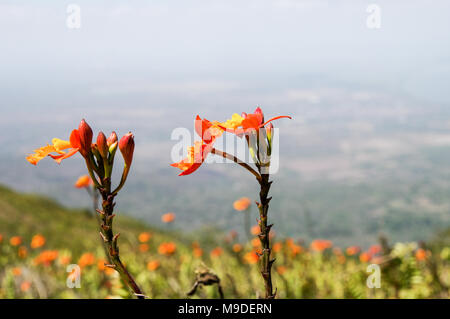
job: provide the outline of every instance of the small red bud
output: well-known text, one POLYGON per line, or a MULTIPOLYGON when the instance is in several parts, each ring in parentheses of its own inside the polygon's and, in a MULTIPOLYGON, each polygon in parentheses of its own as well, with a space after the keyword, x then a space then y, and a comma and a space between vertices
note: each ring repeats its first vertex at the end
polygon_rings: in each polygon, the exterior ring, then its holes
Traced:
POLYGON ((102 157, 103 158, 107 158, 108 154, 108 148, 107 141, 106 137, 103 132, 99 132, 97 138, 97 147, 99 152, 102 157))
POLYGON ((262 111, 260 107, 257 107, 254 112, 254 114, 260 115, 261 117, 261 123, 264 123, 264 116, 262 111))
POLYGON ((119 144, 119 148, 121 152, 124 159, 125 163, 129 168, 132 162, 135 143, 134 142, 134 138, 133 133, 129 132, 120 139, 119 144))
POLYGON ((113 144, 118 141, 118 138, 116 132, 113 131, 110 135, 107 140, 107 144, 109 148, 112 144, 113 144))
POLYGON ((241 117, 245 119, 247 117, 247 113, 246 112, 242 112, 241 115, 241 117))
POLYGON ((85 121, 86 120, 82 119, 79 125, 78 131, 80 139, 80 153, 85 157, 88 155, 91 150, 93 135, 92 129, 90 127, 85 121))

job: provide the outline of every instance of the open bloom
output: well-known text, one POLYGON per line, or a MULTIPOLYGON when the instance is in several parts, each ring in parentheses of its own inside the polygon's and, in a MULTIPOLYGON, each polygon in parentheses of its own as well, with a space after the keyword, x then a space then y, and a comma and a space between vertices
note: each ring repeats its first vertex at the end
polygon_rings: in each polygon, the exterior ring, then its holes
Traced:
MULTIPOLYGON (((197 115, 195 122, 195 131, 200 137, 202 141, 196 141, 193 146, 189 146, 187 157, 176 163, 171 164, 171 166, 176 167, 183 171, 178 176, 188 175, 196 171, 205 160, 208 155, 212 151, 215 140, 225 132, 233 133, 240 137, 247 134, 264 127, 272 121, 282 118, 292 118, 288 116, 277 116, 265 122, 263 114, 259 106, 254 113, 249 114, 243 113, 242 116, 236 113, 232 115, 231 119, 224 122, 210 121, 206 119, 202 119, 197 115)), ((269 129, 271 132, 272 126, 269 129)))
POLYGON ((211 151, 216 138, 222 135, 223 131, 224 130, 217 125, 218 122, 211 122, 205 119, 202 119, 197 115, 195 122, 195 130, 197 134, 201 137, 201 141, 196 141, 193 146, 188 148, 188 153, 187 157, 181 160, 180 162, 171 164, 171 166, 176 167, 182 170, 179 176, 187 175, 192 173, 198 169, 211 151))
POLYGON ((52 157, 58 164, 63 160, 72 156, 79 152, 80 152, 85 158, 90 151, 92 142, 92 131, 88 124, 83 119, 80 123, 79 128, 72 131, 70 136, 69 141, 62 140, 58 138, 53 138, 52 143, 35 150, 34 149, 34 154, 27 155, 26 160, 35 166, 39 161, 48 156, 52 157))
POLYGON ((220 123, 218 126, 229 132, 239 135, 246 134, 264 127, 271 122, 275 120, 283 118, 287 118, 291 119, 291 116, 277 116, 272 118, 265 122, 264 121, 264 116, 261 108, 257 107, 254 112, 249 114, 243 113, 241 116, 236 113, 232 115, 232 118, 223 123, 220 123))

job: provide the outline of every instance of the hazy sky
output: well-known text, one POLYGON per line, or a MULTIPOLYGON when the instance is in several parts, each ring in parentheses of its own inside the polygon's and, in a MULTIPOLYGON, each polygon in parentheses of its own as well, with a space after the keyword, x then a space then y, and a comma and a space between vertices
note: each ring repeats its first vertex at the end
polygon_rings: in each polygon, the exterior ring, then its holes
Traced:
POLYGON ((87 93, 97 95, 158 92, 186 92, 198 94, 237 90, 241 88, 271 89, 291 84, 310 86, 330 86, 337 85, 382 87, 440 102, 450 102, 450 94, 447 87, 450 77, 449 33, 450 27, 450 2, 443 0, 430 1, 420 0, 375 1, 323 0, 218 0, 140 1, 3 1, 0 5, 0 79, 1 107, 28 108, 49 106, 55 101, 87 93), (381 9, 381 29, 370 29, 366 27, 367 7, 371 3, 377 3, 381 9), (66 25, 67 5, 73 3, 81 7, 81 29, 69 29, 66 25))

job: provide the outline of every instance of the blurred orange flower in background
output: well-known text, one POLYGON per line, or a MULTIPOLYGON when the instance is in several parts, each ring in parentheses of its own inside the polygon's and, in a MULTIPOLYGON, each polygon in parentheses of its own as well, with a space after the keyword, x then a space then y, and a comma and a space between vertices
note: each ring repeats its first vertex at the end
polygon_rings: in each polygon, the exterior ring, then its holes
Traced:
POLYGON ((21 283, 20 288, 22 292, 27 292, 31 287, 31 282, 27 281, 25 281, 21 283))
POLYGON ((368 251, 371 255, 375 255, 381 252, 382 250, 382 249, 381 245, 372 245, 368 250, 368 251))
POLYGON ((149 249, 149 245, 147 244, 140 244, 139 247, 139 251, 142 252, 147 252, 149 249))
POLYGON ((59 259, 59 263, 62 265, 68 265, 70 263, 71 259, 71 257, 67 255, 63 256, 62 255, 59 259))
POLYGON ((241 245, 237 243, 233 245, 232 249, 235 253, 239 253, 242 249, 242 245, 241 245))
POLYGON ((86 175, 81 175, 77 180, 74 185, 74 187, 79 188, 83 188, 88 187, 94 184, 90 176, 86 175))
POLYGON ((3 237, 0 233, 0 244, 3 240, 3 237))
POLYGON ((163 214, 161 218, 162 222, 166 223, 170 223, 174 222, 176 217, 175 213, 171 212, 165 214, 163 214))
POLYGON ((171 242, 164 242, 163 244, 162 242, 158 248, 158 252, 163 255, 171 255, 176 252, 176 247, 175 243, 171 242))
POLYGON ((17 267, 16 267, 12 269, 12 274, 15 276, 19 276, 23 273, 22 272, 21 268, 17 267))
POLYGON ((231 230, 228 235, 227 237, 227 241, 232 241, 236 239, 238 236, 238 235, 237 231, 233 230, 231 230), (228 239, 229 236, 229 240, 228 239))
POLYGON ((283 275, 287 270, 288 269, 284 266, 278 266, 276 269, 276 271, 279 273, 277 274, 283 275))
POLYGON ((256 252, 252 251, 253 252, 247 252, 244 256, 243 258, 245 263, 252 264, 256 264, 258 262, 259 258, 258 254, 256 252))
POLYGON ((149 261, 147 264, 147 269, 151 271, 153 271, 157 270, 160 266, 160 262, 157 260, 152 260, 154 261, 149 261))
POLYGON ((319 239, 315 239, 317 240, 312 241, 310 247, 311 245, 311 249, 315 251, 321 252, 327 249, 332 247, 332 242, 328 240, 319 239))
POLYGON ((19 236, 14 236, 10 238, 10 244, 13 246, 17 246, 21 244, 22 242, 22 238, 19 236))
POLYGON ((417 261, 423 261, 427 259, 427 257, 432 253, 427 251, 424 249, 420 248, 416 250, 415 257, 417 261))
POLYGON ((203 250, 199 247, 194 247, 193 252, 194 257, 199 258, 203 256, 203 250))
POLYGON ((44 245, 46 241, 45 237, 39 234, 35 235, 34 235, 31 241, 30 247, 33 249, 39 248, 43 246, 44 245))
POLYGON ((44 250, 46 251, 42 251, 34 260, 35 264, 40 265, 38 264, 42 264, 46 266, 49 266, 51 262, 52 262, 57 259, 58 255, 58 251, 56 250, 44 250))
POLYGON ((351 246, 346 249, 346 251, 347 255, 352 256, 358 254, 360 251, 361 250, 359 246, 351 246))
POLYGON ((291 255, 294 256, 298 255, 298 254, 302 253, 303 249, 302 246, 295 244, 293 244, 289 246, 289 247, 291 251, 291 255))
POLYGON ((18 253, 19 258, 26 258, 26 257, 28 253, 28 251, 26 247, 22 246, 20 248, 19 246, 18 253))
POLYGON ((282 243, 281 242, 277 242, 273 244, 272 249, 273 252, 276 253, 280 251, 281 251, 282 247, 282 243))
POLYGON ((255 225, 251 227, 251 233, 252 235, 256 235, 260 234, 261 230, 260 232, 260 228, 259 225, 255 225))
POLYGON ((217 247, 213 249, 210 253, 211 257, 214 258, 220 257, 223 253, 223 251, 221 247, 217 247))
POLYGON ((145 243, 149 241, 151 239, 152 235, 151 233, 147 232, 143 232, 139 234, 138 239, 141 243, 145 243))
POLYGON ((233 205, 234 209, 238 211, 244 211, 248 209, 251 204, 251 200, 250 199, 246 197, 242 197, 234 202, 233 205))
POLYGON ((78 262, 78 266, 79 265, 81 269, 82 268, 84 267, 93 265, 95 262, 95 258, 94 254, 93 254, 89 252, 82 254, 78 262))
POLYGON ((370 261, 372 257, 372 255, 368 252, 364 252, 360 254, 359 258, 361 262, 365 263, 370 261))
POLYGON ((203 253, 203 251, 200 247, 200 245, 196 241, 192 243, 193 251, 193 253, 194 257, 198 258, 202 257, 203 253))
POLYGON ((261 245, 261 240, 260 242, 259 238, 253 238, 251 241, 251 245, 256 248, 260 247, 261 245))
POLYGON ((104 258, 98 260, 97 265, 98 270, 103 272, 108 275, 110 275, 114 273, 115 271, 113 268, 106 266, 107 262, 104 258))

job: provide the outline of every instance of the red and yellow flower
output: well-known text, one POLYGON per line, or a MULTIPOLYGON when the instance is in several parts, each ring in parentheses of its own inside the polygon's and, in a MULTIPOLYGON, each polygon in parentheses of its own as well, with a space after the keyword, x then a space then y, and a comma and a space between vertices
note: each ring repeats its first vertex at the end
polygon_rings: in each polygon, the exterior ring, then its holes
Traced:
POLYGON ((79 152, 85 157, 91 151, 92 137, 93 135, 92 130, 86 122, 83 119, 80 123, 79 128, 72 131, 68 142, 58 138, 53 138, 52 143, 35 150, 34 153, 26 157, 27 161, 34 165, 36 165, 39 161, 48 156, 52 157, 59 165, 63 160, 72 156, 79 152))
MULTIPOLYGON (((189 146, 187 157, 176 163, 170 165, 178 168, 183 171, 178 176, 188 175, 196 171, 202 164, 213 149, 213 145, 216 139, 221 136, 225 132, 229 132, 241 137, 246 134, 249 134, 258 130, 276 119, 285 118, 292 118, 288 116, 278 116, 264 122, 264 116, 262 110, 258 107, 253 113, 247 114, 242 112, 242 116, 236 113, 232 115, 232 117, 224 122, 210 121, 206 119, 202 119, 197 115, 195 122, 195 130, 201 139, 201 141, 196 141, 193 146, 189 146)), ((272 129, 271 125, 266 128, 266 132, 270 133, 272 129)))

